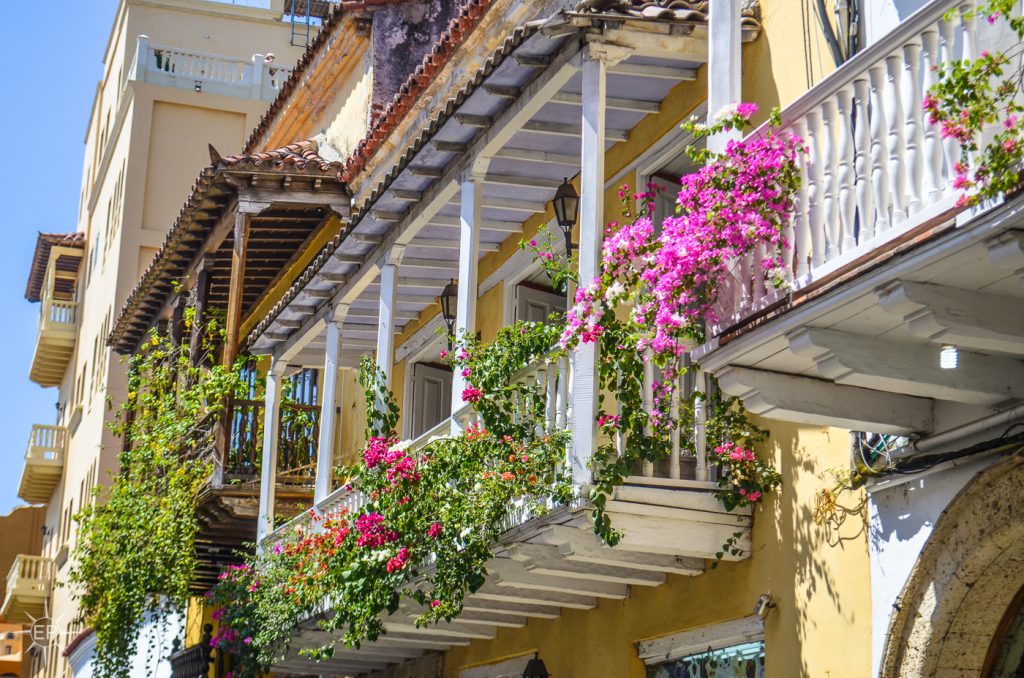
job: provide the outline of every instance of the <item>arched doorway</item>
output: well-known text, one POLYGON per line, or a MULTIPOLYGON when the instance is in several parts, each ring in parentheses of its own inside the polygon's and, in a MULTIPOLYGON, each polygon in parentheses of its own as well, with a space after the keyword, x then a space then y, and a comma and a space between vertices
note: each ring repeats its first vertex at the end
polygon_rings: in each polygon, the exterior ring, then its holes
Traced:
POLYGON ((894 608, 880 674, 886 678, 905 678, 944 675, 985 676, 1000 678, 1018 675, 1017 649, 1024 650, 1024 623, 1021 619, 1021 592, 1024 582, 1024 458, 1013 456, 981 472, 954 498, 940 516, 894 608))

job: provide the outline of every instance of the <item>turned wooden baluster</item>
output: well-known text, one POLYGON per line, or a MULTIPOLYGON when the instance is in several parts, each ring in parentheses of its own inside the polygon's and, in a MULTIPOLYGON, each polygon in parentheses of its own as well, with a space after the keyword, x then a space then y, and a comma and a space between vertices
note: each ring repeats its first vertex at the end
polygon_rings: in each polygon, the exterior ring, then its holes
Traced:
POLYGON ((883 63, 877 63, 869 68, 870 96, 871 109, 870 114, 872 185, 876 211, 874 232, 878 233, 887 230, 890 225, 889 209, 890 199, 888 156, 886 148, 887 137, 884 90, 885 86, 885 68, 883 63))
MULTIPOLYGON (((783 249, 782 255, 787 276, 801 277, 807 273, 810 255, 809 244, 810 240, 808 216, 807 180, 807 156, 800 156, 798 160, 798 168, 800 179, 800 183, 794 198, 793 219, 789 220, 784 229, 783 236, 789 247, 783 249)), ((793 133, 801 138, 807 144, 807 128, 804 121, 797 121, 792 126, 793 133)))
POLYGON ((870 154, 871 140, 869 109, 869 82, 862 78, 853 82, 854 98, 853 102, 855 121, 854 135, 855 145, 854 169, 856 177, 856 201, 859 220, 859 231, 856 242, 862 243, 874 236, 874 196, 871 183, 872 173, 870 154))
POLYGON ((806 116, 808 155, 807 205, 812 270, 823 264, 825 247, 823 210, 821 205, 822 199, 822 155, 820 147, 820 114, 817 110, 808 112, 806 116))
POLYGON ((836 146, 836 127, 838 123, 835 100, 827 99, 822 104, 821 131, 819 142, 822 153, 822 205, 825 246, 824 260, 829 261, 838 255, 838 235, 840 231, 836 196, 837 190, 837 176, 838 172, 836 146))
POLYGON ((847 85, 839 89, 836 96, 838 118, 836 126, 839 137, 838 141, 839 147, 838 190, 839 229, 833 228, 834 237, 840 252, 846 253, 856 246, 855 229, 855 193, 854 152, 851 106, 852 86, 847 85))
POLYGON ((909 199, 907 207, 910 214, 916 213, 922 208, 924 199, 924 190, 922 182, 923 162, 922 98, 919 74, 922 46, 914 40, 903 46, 903 66, 901 88, 904 99, 905 122, 904 129, 906 147, 905 162, 909 199))
MULTIPOLYGON (((936 126, 930 123, 930 114, 922 110, 924 186, 927 196, 928 203, 933 204, 942 196, 943 188, 942 171, 943 155, 939 132, 936 126)), ((925 31, 922 35, 921 67, 923 78, 923 89, 926 94, 938 81, 936 69, 939 60, 938 47, 938 31, 933 27, 925 31)))
POLYGON ((903 131, 905 120, 900 82, 902 67, 902 55, 894 54, 885 58, 885 66, 886 76, 884 92, 886 112, 887 143, 889 167, 889 189, 892 202, 892 226, 898 225, 907 218, 905 148, 905 141, 903 131))

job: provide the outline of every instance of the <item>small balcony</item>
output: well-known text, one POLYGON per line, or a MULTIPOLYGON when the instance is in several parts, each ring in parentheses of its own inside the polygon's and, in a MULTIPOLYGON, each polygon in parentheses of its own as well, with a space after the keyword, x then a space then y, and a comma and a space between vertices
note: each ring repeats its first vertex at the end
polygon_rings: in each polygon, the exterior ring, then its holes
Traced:
POLYGON ((269 102, 273 101, 293 70, 264 59, 264 55, 255 54, 248 60, 185 50, 167 46, 151 45, 148 36, 138 36, 135 61, 130 73, 135 81, 205 93, 269 102))
POLYGON ((78 304, 76 300, 77 277, 82 254, 81 248, 53 247, 50 252, 40 298, 41 304, 37 340, 30 372, 30 380, 44 387, 59 386, 73 353, 77 334, 78 304))
POLYGON ((66 429, 60 426, 40 425, 33 425, 25 457, 25 462, 19 487, 18 496, 31 504, 39 504, 48 502, 53 492, 59 483, 63 472, 67 441, 66 429))
POLYGON ((7 578, 5 598, 0 612, 10 623, 29 623, 46 615, 53 571, 50 559, 39 556, 17 555, 7 578))
MULTIPOLYGON (((255 541, 260 489, 260 471, 263 448, 264 404, 262 400, 232 399, 226 405, 223 416, 215 423, 210 420, 195 435, 192 453, 207 459, 213 464, 214 471, 200 494, 197 511, 200 527, 196 537, 197 565, 193 582, 196 592, 205 592, 225 567, 239 562, 238 554, 245 551, 255 541)), ((312 505, 320 407, 312 404, 289 403, 282 406, 275 491, 280 515, 292 517, 312 505)))

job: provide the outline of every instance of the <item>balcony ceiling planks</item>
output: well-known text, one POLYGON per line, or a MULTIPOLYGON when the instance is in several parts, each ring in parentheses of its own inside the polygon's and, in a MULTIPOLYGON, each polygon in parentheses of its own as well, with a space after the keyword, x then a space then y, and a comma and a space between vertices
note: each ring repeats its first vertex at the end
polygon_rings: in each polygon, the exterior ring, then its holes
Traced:
MULTIPOLYGON (((629 131, 647 115, 657 111, 668 92, 680 82, 693 78, 695 70, 706 60, 706 29, 696 20, 685 26, 619 16, 614 29, 594 30, 593 16, 574 14, 552 18, 548 26, 559 24, 559 30, 541 30, 539 21, 510 31, 506 38, 462 88, 453 92, 433 117, 425 119, 418 135, 404 148, 396 149, 397 160, 374 186, 375 175, 362 179, 358 204, 342 235, 327 245, 271 311, 251 332, 245 342, 254 353, 270 353, 294 336, 321 331, 321 320, 333 301, 351 302, 377 278, 377 262, 393 244, 406 245, 406 256, 417 262, 444 251, 444 242, 458 252, 458 181, 461 174, 479 155, 493 158, 484 186, 482 242, 495 244, 481 249, 484 256, 506 238, 516 236, 526 219, 544 212, 562 177, 578 173, 580 149, 580 125, 565 125, 566 111, 578 110, 581 87, 576 65, 580 57, 577 30, 610 44, 629 42, 632 55, 621 62, 628 75, 630 101, 613 87, 615 75, 609 75, 608 146, 628 138, 629 131), (330 277, 343 279, 332 298, 303 294, 306 285, 321 289, 330 277), (665 45, 678 47, 678 54, 670 54, 665 45), (652 36, 649 50, 643 38, 652 36)), ((745 23, 745 39, 756 36, 756 23, 745 23)), ((416 310, 421 311, 434 301, 426 297, 416 310)), ((446 281, 439 279, 435 297, 446 281)))
POLYGON ((211 147, 211 165, 202 171, 189 198, 156 257, 121 310, 107 343, 120 353, 129 353, 135 350, 149 328, 167 311, 175 293, 173 283, 186 283, 205 255, 211 257, 214 295, 211 302, 215 308, 226 308, 226 292, 220 289, 229 274, 235 210, 252 210, 253 200, 264 209, 255 213, 250 222, 246 277, 243 310, 251 308, 284 268, 295 260, 310 238, 332 212, 348 212, 348 188, 340 179, 341 164, 319 157, 317 141, 305 141, 268 152, 222 157, 211 147))

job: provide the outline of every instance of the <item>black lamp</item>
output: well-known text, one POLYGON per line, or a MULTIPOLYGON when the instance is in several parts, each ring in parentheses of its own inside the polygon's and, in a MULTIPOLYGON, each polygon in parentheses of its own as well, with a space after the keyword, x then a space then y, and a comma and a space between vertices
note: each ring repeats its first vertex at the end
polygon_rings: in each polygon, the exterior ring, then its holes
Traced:
POLYGON ((538 653, 535 653, 534 657, 528 662, 522 675, 523 678, 549 678, 550 675, 543 661, 539 659, 538 653))
POLYGON ((571 232, 577 221, 580 200, 579 195, 568 179, 564 178, 563 182, 558 188, 553 199, 553 204, 556 220, 564 234, 566 245, 566 252, 567 256, 571 253, 573 246, 571 242, 571 232))
POLYGON ((443 289, 438 299, 441 307, 442 318, 447 328, 449 351, 452 347, 452 337, 456 318, 456 314, 458 295, 458 284, 452 279, 443 289))

